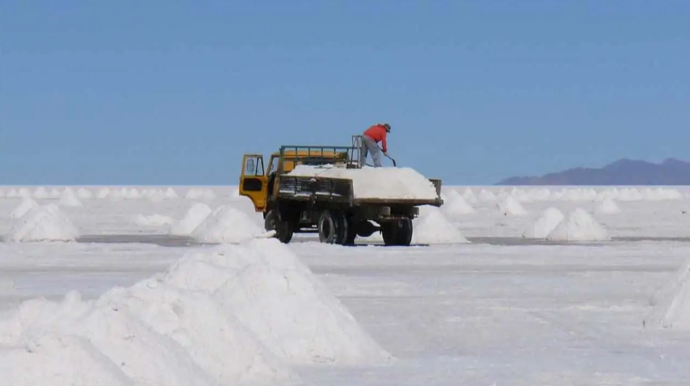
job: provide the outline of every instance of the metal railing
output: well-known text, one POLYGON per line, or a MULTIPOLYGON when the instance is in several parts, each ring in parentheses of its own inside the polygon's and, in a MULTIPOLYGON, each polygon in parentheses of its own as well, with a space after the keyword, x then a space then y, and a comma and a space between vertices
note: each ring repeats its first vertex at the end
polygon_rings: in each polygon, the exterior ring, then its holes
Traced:
POLYGON ((354 167, 359 168, 361 147, 334 146, 292 145, 285 145, 280 147, 280 160, 278 173, 283 174, 284 161, 293 161, 295 165, 312 165, 343 164, 349 168, 354 167))

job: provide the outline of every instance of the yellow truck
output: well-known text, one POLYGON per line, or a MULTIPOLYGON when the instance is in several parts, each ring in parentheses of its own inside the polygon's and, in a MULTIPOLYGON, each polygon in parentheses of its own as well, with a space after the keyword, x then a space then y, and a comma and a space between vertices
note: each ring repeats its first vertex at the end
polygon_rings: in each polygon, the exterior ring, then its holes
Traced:
POLYGON ((352 179, 317 176, 296 176, 288 174, 298 165, 322 166, 327 165, 351 169, 360 169, 358 147, 328 146, 281 146, 279 151, 272 153, 266 169, 262 154, 247 154, 243 156, 242 171, 239 181, 239 194, 251 199, 256 212, 263 213, 266 231, 275 230, 275 237, 284 243, 290 243, 294 233, 318 233, 321 242, 344 245, 353 245, 357 236, 368 237, 380 230, 385 245, 410 246, 413 232, 412 219, 418 216, 420 205, 442 206, 443 202, 440 196, 442 182, 438 179, 429 179, 436 189, 436 196, 432 199, 355 198, 352 179))

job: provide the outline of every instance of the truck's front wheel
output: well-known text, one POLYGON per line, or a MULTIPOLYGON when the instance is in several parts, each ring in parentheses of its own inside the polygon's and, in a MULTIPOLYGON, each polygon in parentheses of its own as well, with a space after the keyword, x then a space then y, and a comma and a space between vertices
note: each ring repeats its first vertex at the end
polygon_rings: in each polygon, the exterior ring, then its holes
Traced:
POLYGON ((385 245, 390 246, 409 246, 412 240, 413 228, 412 220, 406 217, 401 219, 395 220, 382 224, 382 235, 385 245))
POLYGON ((279 218, 278 212, 274 210, 270 210, 267 214, 265 218, 265 229, 268 231, 275 230, 276 233, 274 237, 286 244, 290 242, 293 236, 293 228, 291 223, 287 221, 281 221, 279 218))

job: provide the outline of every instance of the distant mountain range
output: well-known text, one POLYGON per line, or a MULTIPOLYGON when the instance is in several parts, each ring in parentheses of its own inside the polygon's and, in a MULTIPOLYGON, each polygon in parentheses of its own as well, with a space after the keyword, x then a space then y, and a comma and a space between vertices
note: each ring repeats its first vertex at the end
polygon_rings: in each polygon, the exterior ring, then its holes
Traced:
POLYGON ((670 158, 658 164, 638 160, 622 159, 600 168, 578 168, 570 169, 560 172, 551 173, 541 176, 511 177, 499 182, 495 185, 690 185, 690 162, 670 158))

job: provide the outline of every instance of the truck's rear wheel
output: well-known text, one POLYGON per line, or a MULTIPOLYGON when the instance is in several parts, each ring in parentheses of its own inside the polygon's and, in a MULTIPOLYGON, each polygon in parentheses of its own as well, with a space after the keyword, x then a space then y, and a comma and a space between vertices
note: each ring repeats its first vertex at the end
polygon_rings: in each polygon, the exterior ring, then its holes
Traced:
POLYGON ((344 213, 337 211, 330 211, 326 210, 319 216, 318 227, 319 238, 322 243, 337 244, 345 245, 348 238, 348 223, 344 213))
POLYGON ((291 223, 287 221, 281 221, 279 218, 278 212, 274 210, 270 210, 267 214, 265 218, 265 228, 267 231, 276 230, 275 238, 286 244, 290 242, 293 236, 294 231, 291 223))
POLYGON ((344 243, 344 245, 346 245, 350 246, 355 245, 355 240, 357 236, 357 223, 351 218, 346 218, 346 223, 347 227, 346 232, 346 237, 344 243))
POLYGON ((382 235, 385 245, 392 246, 409 246, 412 238, 413 230, 412 220, 409 218, 402 218, 404 219, 393 220, 382 225, 382 235))

